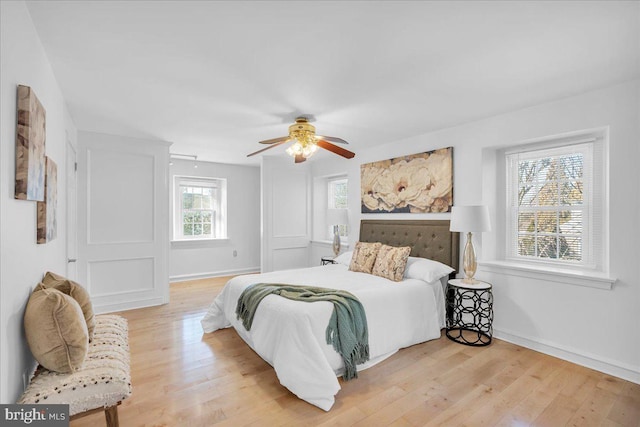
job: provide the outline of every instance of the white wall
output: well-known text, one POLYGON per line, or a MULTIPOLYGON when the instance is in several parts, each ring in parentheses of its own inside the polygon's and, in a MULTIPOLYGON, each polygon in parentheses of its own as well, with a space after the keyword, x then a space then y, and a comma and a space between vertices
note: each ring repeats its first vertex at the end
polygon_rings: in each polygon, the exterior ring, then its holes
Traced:
POLYGON ((217 241, 187 242, 172 242, 170 254, 170 280, 176 281, 260 271, 260 169, 256 167, 242 166, 205 162, 197 162, 198 168, 194 168, 194 161, 174 159, 170 168, 171 192, 173 196, 173 184, 175 175, 220 178, 227 179, 227 233, 228 239, 217 241), (238 256, 233 256, 235 250, 238 256))
MULTIPOLYGON (((424 219, 449 218, 449 214, 360 214, 360 164, 450 146, 454 146, 454 204, 486 203, 495 213, 495 186, 487 178, 492 167, 489 153, 500 147, 512 146, 527 140, 579 130, 610 126, 610 255, 611 275, 618 278, 611 291, 515 276, 509 273, 481 271, 476 276, 494 283, 495 335, 567 359, 635 381, 640 383, 640 340, 636 339, 640 322, 640 280, 637 243, 640 239, 640 185, 640 169, 637 164, 640 159, 640 81, 636 80, 600 90, 450 128, 377 147, 357 150, 357 156, 347 163, 332 161, 315 162, 311 171, 314 177, 348 172, 350 188, 349 193, 351 244, 357 241, 360 218, 424 219), (483 166, 483 154, 487 164, 483 166)), ((483 233, 486 244, 496 244, 489 233, 483 233)), ((492 253, 494 248, 486 247, 486 253, 492 253)), ((482 248, 480 244, 478 251, 482 259, 482 248)))
POLYGON ((22 320, 25 306, 32 289, 41 279, 45 271, 50 270, 63 274, 66 270, 65 222, 66 214, 66 135, 75 145, 76 131, 49 63, 24 2, 4 2, 0 3, 0 91, 1 95, 0 118, 0 217, 0 403, 14 403, 23 390, 23 374, 29 375, 34 363, 24 336, 22 320), (16 105, 16 88, 18 84, 30 86, 35 92, 46 111, 46 154, 56 162, 58 185, 57 220, 57 238, 50 243, 36 245, 36 202, 19 200, 14 200, 16 105))

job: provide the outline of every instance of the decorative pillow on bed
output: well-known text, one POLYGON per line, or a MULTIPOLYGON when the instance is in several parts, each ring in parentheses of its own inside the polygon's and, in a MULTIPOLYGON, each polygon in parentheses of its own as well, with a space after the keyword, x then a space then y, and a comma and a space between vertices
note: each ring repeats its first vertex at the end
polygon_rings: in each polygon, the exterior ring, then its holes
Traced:
POLYGON ((379 250, 372 270, 372 274, 378 276, 383 277, 396 282, 402 280, 409 255, 411 251, 411 247, 394 247, 386 245, 382 245, 379 250))
POLYGON ((453 268, 437 261, 424 258, 414 257, 409 257, 407 263, 404 275, 406 279, 418 279, 430 283, 450 274, 455 271, 453 268))
POLYGON ((353 251, 349 251, 341 254, 335 258, 334 257, 334 262, 336 263, 345 265, 349 266, 353 255, 353 251))
POLYGON ((374 243, 357 242, 353 253, 349 267, 350 271, 367 273, 371 274, 379 250, 382 244, 378 242, 374 243))
POLYGON ((90 342, 92 342, 95 325, 95 318, 93 309, 89 294, 81 285, 62 276, 51 272, 47 272, 44 277, 42 282, 37 286, 35 290, 38 290, 42 288, 53 288, 73 298, 79 304, 86 322, 90 342))
POLYGON ((39 289, 34 291, 30 297, 25 311, 24 320, 25 335, 34 358, 43 366, 49 370, 64 373, 74 372, 82 366, 88 350, 88 335, 87 326, 81 308, 75 299, 57 290, 39 285, 39 289))

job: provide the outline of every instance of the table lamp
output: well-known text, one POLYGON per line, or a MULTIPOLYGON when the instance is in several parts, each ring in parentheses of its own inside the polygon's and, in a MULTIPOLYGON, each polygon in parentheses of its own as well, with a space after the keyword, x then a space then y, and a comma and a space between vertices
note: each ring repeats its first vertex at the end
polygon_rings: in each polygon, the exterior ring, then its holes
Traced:
POLYGON ((451 212, 450 231, 463 232, 467 232, 467 239, 464 250, 463 257, 463 265, 465 276, 462 283, 469 284, 477 284, 478 282, 474 277, 477 267, 476 255, 472 241, 472 232, 478 232, 491 231, 489 212, 487 206, 453 206, 451 212))
POLYGON ((348 224, 348 213, 347 209, 327 209, 327 223, 333 226, 333 241, 332 246, 334 254, 337 257, 340 251, 341 244, 340 240, 339 229, 339 225, 343 225, 348 224))

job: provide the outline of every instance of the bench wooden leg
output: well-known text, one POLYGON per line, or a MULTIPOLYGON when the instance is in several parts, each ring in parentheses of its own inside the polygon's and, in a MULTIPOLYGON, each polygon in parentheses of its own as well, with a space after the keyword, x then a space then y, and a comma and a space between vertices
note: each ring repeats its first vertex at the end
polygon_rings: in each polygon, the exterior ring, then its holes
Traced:
POLYGON ((118 418, 117 407, 121 404, 121 400, 114 405, 106 408, 100 407, 76 414, 70 417, 71 421, 85 416, 104 411, 106 422, 107 427, 119 427, 119 422, 118 418))
POLYGON ((117 404, 110 407, 104 409, 105 416, 106 422, 107 427, 119 427, 118 413, 117 410, 118 406, 117 404))

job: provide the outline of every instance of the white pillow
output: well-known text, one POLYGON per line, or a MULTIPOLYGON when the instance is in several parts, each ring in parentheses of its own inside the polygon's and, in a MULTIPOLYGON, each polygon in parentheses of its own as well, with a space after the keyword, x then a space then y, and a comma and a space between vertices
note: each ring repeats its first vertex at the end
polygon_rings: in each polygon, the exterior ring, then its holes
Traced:
POLYGON ((339 264, 350 265, 351 260, 353 255, 353 251, 349 251, 341 254, 334 259, 334 262, 339 264))
POLYGON ((430 283, 440 279, 441 278, 448 275, 456 270, 440 262, 424 258, 414 257, 409 257, 405 270, 404 277, 408 279, 418 279, 430 283))

